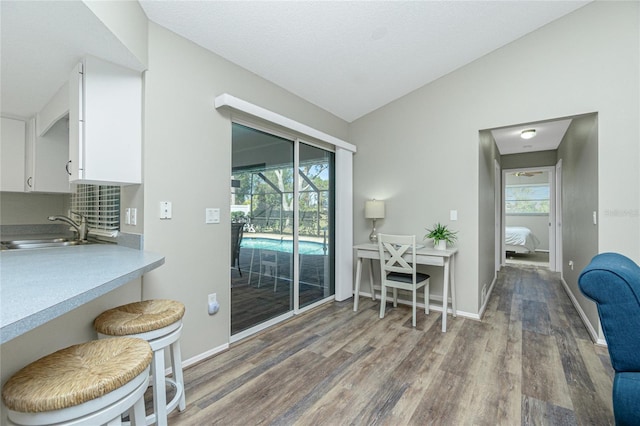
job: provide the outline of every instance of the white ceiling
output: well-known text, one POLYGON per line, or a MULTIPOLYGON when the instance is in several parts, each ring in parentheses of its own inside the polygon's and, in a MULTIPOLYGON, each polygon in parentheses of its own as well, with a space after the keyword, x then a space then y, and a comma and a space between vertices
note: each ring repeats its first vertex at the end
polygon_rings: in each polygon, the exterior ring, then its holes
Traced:
POLYGON ((563 138, 572 120, 568 119, 526 124, 490 130, 498 147, 499 151, 502 155, 528 152, 553 150, 557 149, 563 138), (528 139, 521 138, 521 132, 526 129, 534 129, 536 132, 535 137, 528 139))
POLYGON ((140 0, 141 4, 149 19, 243 67, 349 122, 354 120, 424 85, 585 5, 587 1, 289 1, 166 1, 140 0))
POLYGON ((81 1, 19 1, 1 0, 0 5, 0 29, 1 49, 0 94, 1 110, 3 114, 27 118, 39 111, 68 79, 72 68, 87 54, 96 56, 138 70, 144 69, 140 63, 81 1))
MULTIPOLYGON (((150 19, 164 26, 349 122, 394 100, 588 3, 584 1, 320 1, 154 1, 142 0, 141 4, 150 19)), ((81 1, 23 1, 1 0, 0 4, 1 30, 1 112, 6 115, 29 117, 39 111, 67 79, 72 68, 86 54, 94 55, 142 71, 142 65, 81 1)))

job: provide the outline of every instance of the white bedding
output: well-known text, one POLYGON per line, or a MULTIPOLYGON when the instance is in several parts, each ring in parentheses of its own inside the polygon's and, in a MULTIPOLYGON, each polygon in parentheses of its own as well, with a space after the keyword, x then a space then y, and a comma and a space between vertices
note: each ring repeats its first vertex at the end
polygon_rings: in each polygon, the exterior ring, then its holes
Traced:
POLYGON ((513 251, 521 253, 533 252, 540 244, 540 242, 530 229, 525 227, 506 227, 505 234, 505 251, 513 251))

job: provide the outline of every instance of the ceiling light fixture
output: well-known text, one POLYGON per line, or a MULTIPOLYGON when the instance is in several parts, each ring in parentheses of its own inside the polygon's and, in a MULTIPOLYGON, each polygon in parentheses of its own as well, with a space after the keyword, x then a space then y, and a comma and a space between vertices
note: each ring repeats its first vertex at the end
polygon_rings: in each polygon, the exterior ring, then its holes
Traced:
POLYGON ((529 139, 533 138, 536 134, 536 130, 534 129, 527 129, 521 131, 521 138, 525 139, 529 139))

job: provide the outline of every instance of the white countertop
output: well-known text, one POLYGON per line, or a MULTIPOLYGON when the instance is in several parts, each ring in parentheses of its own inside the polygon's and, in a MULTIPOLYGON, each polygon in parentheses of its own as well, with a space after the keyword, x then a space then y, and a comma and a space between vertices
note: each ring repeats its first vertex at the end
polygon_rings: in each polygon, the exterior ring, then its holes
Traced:
POLYGON ((0 252, 0 344, 8 341, 119 287, 162 265, 165 257, 157 254, 109 244, 92 244, 66 247, 20 250, 9 250, 0 252))

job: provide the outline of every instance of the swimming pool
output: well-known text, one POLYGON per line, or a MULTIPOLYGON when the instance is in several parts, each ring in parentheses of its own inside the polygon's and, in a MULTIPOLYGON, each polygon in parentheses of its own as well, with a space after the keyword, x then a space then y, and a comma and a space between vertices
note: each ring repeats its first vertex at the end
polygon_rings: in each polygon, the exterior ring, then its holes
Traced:
MULTIPOLYGON (((260 238, 243 238, 241 242, 240 248, 272 250, 281 252, 292 253, 293 251, 293 244, 291 240, 286 240, 282 241, 278 239, 260 238)), ((323 248, 323 244, 318 242, 304 241, 299 241, 299 253, 305 255, 325 255, 323 248)))

